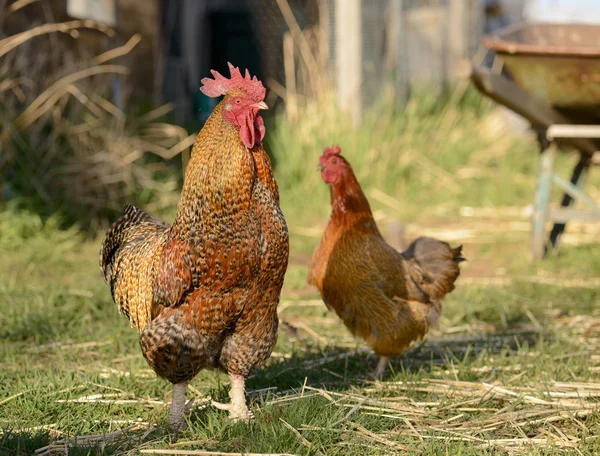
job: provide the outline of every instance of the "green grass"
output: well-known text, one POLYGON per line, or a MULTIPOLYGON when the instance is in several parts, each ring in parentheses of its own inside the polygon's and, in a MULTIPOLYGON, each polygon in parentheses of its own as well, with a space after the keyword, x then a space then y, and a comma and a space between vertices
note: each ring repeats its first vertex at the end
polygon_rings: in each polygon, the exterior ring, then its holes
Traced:
MULTIPOLYGON (((0 455, 35 454, 35 450, 62 439, 72 439, 68 455, 138 454, 144 449, 335 455, 358 454, 492 454, 600 454, 600 415, 596 408, 600 394, 600 285, 600 245, 588 242, 599 232, 573 224, 559 254, 533 266, 527 262, 527 218, 504 211, 504 207, 523 207, 532 201, 536 162, 532 141, 494 136, 483 128, 490 111, 475 98, 445 113, 427 100, 409 107, 405 116, 393 115, 384 107, 355 132, 329 112, 316 112, 294 128, 282 119, 268 130, 270 150, 276 161, 283 208, 290 225, 292 252, 280 307, 280 319, 296 329, 282 329, 273 357, 248 380, 249 397, 257 419, 252 425, 230 424, 225 413, 204 405, 207 397, 227 400, 227 377, 217 372, 203 372, 191 382, 197 406, 189 417, 189 429, 176 437, 165 430, 171 384, 156 378, 141 356, 136 333, 118 313, 96 265, 100 240, 82 241, 76 231, 59 231, 51 219, 43 225, 35 214, 3 208, 0 219, 0 455), (445 302, 440 330, 430 335, 427 342, 395 360, 383 382, 373 383, 367 376, 377 361, 345 329, 305 283, 307 258, 317 242, 329 210, 327 190, 312 169, 323 146, 340 142, 373 204, 384 234, 389 220, 404 221, 408 239, 427 229, 439 229, 439 237, 463 243, 467 259, 456 289, 445 302), (490 209, 490 213, 475 217, 460 209, 465 206, 490 209), (133 425, 122 433, 110 434, 133 425)), ((564 170, 569 158, 562 157, 558 165, 564 170)), ((591 178, 587 190, 598 183, 591 178)))

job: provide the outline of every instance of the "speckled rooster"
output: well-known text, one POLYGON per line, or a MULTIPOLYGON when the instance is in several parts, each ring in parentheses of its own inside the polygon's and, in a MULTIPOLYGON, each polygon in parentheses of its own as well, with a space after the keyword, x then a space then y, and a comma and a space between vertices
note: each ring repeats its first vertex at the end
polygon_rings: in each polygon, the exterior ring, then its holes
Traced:
POLYGON ((132 206, 127 207, 124 214, 109 230, 102 244, 100 255, 101 270, 119 309, 140 332, 140 345, 144 357, 155 372, 173 384, 173 395, 169 418, 170 429, 177 431, 187 427, 184 418, 186 385, 199 371, 206 368, 222 369, 230 376, 230 404, 212 403, 217 407, 229 411, 231 419, 247 421, 253 417, 245 402, 245 380, 254 368, 270 356, 277 337, 278 320, 276 311, 287 265, 289 249, 287 227, 279 205, 279 197, 270 162, 262 146, 266 128, 258 110, 266 109, 264 88, 261 82, 229 64, 230 80, 212 70, 213 79, 203 78, 201 92, 210 97, 225 96, 214 110, 197 137, 185 175, 184 184, 174 223, 169 225, 132 206))
POLYGON ((430 328, 436 325, 441 311, 441 299, 454 289, 454 283, 460 272, 458 264, 465 259, 461 255, 462 246, 452 248, 445 242, 426 237, 421 237, 412 242, 404 252, 398 252, 385 242, 375 222, 368 202, 348 162, 341 154, 338 145, 324 150, 318 165, 323 181, 330 186, 331 202, 331 217, 321 240, 314 252, 309 270, 308 281, 318 289, 327 307, 335 311, 352 334, 365 340, 380 358, 373 376, 378 377, 382 375, 388 363, 388 357, 399 355, 414 342, 422 339, 430 328))

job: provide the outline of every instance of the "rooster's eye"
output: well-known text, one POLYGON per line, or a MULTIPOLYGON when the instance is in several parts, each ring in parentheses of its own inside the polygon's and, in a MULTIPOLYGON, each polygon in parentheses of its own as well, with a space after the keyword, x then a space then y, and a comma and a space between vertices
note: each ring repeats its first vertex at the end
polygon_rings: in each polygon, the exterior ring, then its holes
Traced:
POLYGON ((241 102, 241 100, 240 99, 236 99, 235 102, 236 104, 240 104, 241 102))

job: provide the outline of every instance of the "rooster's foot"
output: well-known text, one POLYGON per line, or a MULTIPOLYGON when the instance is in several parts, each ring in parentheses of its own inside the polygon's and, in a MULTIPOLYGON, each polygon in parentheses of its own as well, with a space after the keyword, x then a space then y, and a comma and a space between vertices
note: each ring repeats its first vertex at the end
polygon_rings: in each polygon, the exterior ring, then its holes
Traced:
POLYGON ((170 416, 168 422, 170 431, 174 433, 178 433, 183 431, 187 429, 188 425, 182 415, 181 418, 177 419, 172 419, 170 416))
POLYGON ((178 433, 188 428, 187 424, 184 417, 184 411, 188 409, 193 402, 193 398, 186 405, 185 400, 185 393, 187 385, 187 382, 182 382, 173 385, 173 396, 168 421, 171 432, 178 433))
POLYGON ((193 404, 195 400, 195 398, 193 397, 186 403, 184 408, 186 412, 187 411, 190 410, 193 406, 193 404))
POLYGON ((229 404, 225 404, 213 401, 211 401, 214 406, 219 409, 228 411, 231 419, 235 422, 241 421, 245 423, 248 423, 253 420, 254 416, 247 406, 245 398, 245 378, 241 375, 229 373, 231 385, 230 395, 231 401, 229 404))

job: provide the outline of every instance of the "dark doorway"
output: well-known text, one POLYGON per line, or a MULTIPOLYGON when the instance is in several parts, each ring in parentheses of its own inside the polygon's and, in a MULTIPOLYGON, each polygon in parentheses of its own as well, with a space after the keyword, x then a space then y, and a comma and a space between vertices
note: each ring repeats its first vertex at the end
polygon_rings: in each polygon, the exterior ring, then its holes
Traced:
POLYGON ((217 11, 209 14, 208 21, 210 28, 210 57, 211 63, 210 67, 225 75, 229 74, 227 65, 228 61, 240 68, 241 72, 245 68, 262 80, 261 67, 261 61, 258 43, 254 29, 251 15, 249 11, 238 10, 234 11, 217 11))

